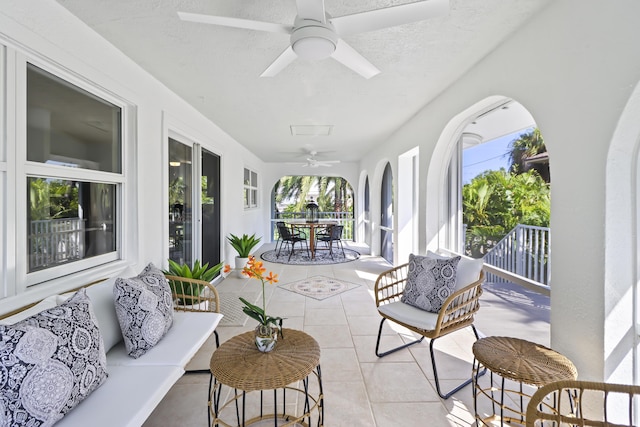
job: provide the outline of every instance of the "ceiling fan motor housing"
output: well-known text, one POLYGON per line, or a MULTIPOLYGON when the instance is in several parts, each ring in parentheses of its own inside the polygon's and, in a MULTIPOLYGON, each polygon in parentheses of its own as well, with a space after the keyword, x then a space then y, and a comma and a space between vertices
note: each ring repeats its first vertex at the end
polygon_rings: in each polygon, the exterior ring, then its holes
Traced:
POLYGON ((297 18, 296 22, 290 38, 292 48, 299 58, 313 60, 324 59, 332 55, 336 48, 338 40, 338 36, 331 24, 308 19, 301 19, 297 18))

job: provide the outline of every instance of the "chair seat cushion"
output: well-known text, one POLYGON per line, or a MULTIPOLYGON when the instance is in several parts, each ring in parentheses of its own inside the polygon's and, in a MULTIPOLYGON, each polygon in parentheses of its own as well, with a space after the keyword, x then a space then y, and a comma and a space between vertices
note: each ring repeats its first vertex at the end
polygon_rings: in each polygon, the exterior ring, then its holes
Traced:
POLYGON ((431 330, 435 329, 438 316, 438 313, 432 313, 398 301, 380 306, 378 308, 379 312, 388 317, 396 320, 410 326, 425 330, 431 330))

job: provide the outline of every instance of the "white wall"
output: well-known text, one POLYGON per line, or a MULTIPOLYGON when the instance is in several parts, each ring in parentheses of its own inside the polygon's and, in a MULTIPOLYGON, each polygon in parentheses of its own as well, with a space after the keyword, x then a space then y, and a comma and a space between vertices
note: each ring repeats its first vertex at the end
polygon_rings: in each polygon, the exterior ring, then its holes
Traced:
MULTIPOLYGON (((622 378, 622 371, 629 371, 632 347, 627 340, 609 340, 605 346, 605 320, 611 309, 603 302, 612 285, 605 276, 605 260, 625 253, 630 249, 605 237, 606 170, 609 147, 619 119, 633 89, 640 79, 640 57, 637 53, 637 41, 640 37, 636 19, 640 14, 640 3, 633 1, 600 2, 596 1, 559 0, 553 2, 534 19, 479 63, 468 73, 423 109, 387 142, 364 159, 360 168, 373 171, 381 158, 395 158, 412 147, 420 148, 420 194, 427 194, 420 201, 419 233, 421 251, 438 238, 437 204, 445 160, 435 144, 451 144, 466 125, 463 117, 450 121, 469 107, 491 96, 505 96, 515 99, 531 112, 545 139, 550 156, 552 183, 552 239, 551 345, 575 361, 581 378, 594 379, 622 378), (621 364, 615 365, 607 358, 613 350, 621 364), (450 136, 440 139, 448 125, 450 136)), ((634 320, 625 309, 614 326, 606 323, 607 329, 632 327, 634 320)), ((372 207, 379 203, 379 180, 372 179, 372 207)), ((622 277, 624 284, 617 286, 629 292, 634 284, 635 273, 622 277)), ((634 224, 622 224, 631 233, 635 233, 634 224)), ((635 271, 636 265, 615 266, 635 271)), ((615 176, 606 186, 616 187, 615 176)), ((634 156, 636 151, 629 151, 626 158, 634 156)), ((635 192, 625 194, 636 200, 635 192)))
MULTIPOLYGON (((221 157, 222 206, 222 236, 231 233, 255 233, 259 235, 269 235, 263 219, 268 216, 268 203, 248 212, 243 210, 243 166, 250 167, 262 176, 266 175, 264 163, 118 51, 53 0, 0 0, 0 43, 16 48, 27 55, 41 58, 48 63, 54 63, 125 99, 136 107, 137 121, 131 148, 126 155, 128 181, 131 185, 126 214, 130 226, 125 241, 126 262, 139 271, 148 261, 164 267, 168 253, 166 247, 168 242, 166 185, 158 184, 167 182, 167 138, 169 130, 185 135, 221 157)), ((21 296, 0 301, 0 312, 8 311, 11 307, 41 298, 43 293, 72 288, 112 274, 108 268, 64 278, 46 286, 35 286, 21 296)), ((223 256, 227 262, 236 255, 225 241, 223 256)))

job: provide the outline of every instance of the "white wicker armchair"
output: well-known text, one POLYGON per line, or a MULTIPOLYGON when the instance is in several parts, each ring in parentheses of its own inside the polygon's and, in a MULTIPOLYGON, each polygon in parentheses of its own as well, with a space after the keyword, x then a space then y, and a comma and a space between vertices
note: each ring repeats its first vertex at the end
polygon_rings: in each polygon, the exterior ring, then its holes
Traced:
POLYGON ((380 323, 375 352, 378 357, 383 357, 394 352, 423 341, 425 337, 430 339, 430 353, 436 387, 439 396, 446 399, 467 385, 471 383, 471 377, 446 394, 441 391, 433 346, 436 339, 470 325, 477 339, 479 335, 473 323, 475 314, 479 309, 479 299, 482 294, 482 284, 484 280, 484 273, 481 269, 477 280, 459 289, 448 297, 437 314, 417 309, 400 302, 407 281, 409 264, 407 263, 382 273, 377 279, 374 289, 377 307, 382 319, 380 323), (394 322, 420 335, 419 339, 384 352, 379 351, 383 325, 386 320, 394 322))

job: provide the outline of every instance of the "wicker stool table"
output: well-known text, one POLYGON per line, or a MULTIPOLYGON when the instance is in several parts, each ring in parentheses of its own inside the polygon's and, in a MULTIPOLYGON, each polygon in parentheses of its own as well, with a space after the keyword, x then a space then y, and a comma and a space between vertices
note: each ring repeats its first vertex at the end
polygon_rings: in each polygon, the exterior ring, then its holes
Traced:
POLYGON ((223 418, 235 415, 238 427, 273 419, 273 426, 312 426, 312 418, 317 418, 317 426, 323 426, 324 407, 320 363, 320 348, 314 338, 301 331, 284 328, 273 351, 264 354, 256 349, 254 338, 254 331, 250 331, 236 336, 222 344, 213 354, 210 361, 211 379, 209 389, 209 409, 213 419, 212 426, 232 426, 223 418), (297 406, 297 415, 288 414, 286 409, 287 399, 291 397, 291 393, 302 399, 297 406), (273 406, 267 404, 264 394, 266 390, 273 390, 273 406), (229 398, 221 404, 223 385, 234 390, 228 390, 229 398), (247 395, 251 392, 259 392, 259 399, 249 402, 249 409, 247 395), (316 377, 317 383, 312 388, 309 379, 316 377), (278 400, 281 400, 281 411, 278 411, 278 400), (267 406, 271 407, 274 411, 264 410, 267 406), (246 420, 248 410, 251 418, 246 420))
POLYGON ((473 345, 474 360, 472 376, 473 382, 474 410, 477 426, 479 421, 484 425, 494 425, 488 422, 500 420, 500 426, 507 422, 525 424, 526 405, 530 396, 523 391, 523 384, 539 387, 555 381, 564 380, 573 380, 577 378, 577 371, 574 365, 569 359, 557 352, 541 345, 517 338, 503 337, 487 337, 476 341, 473 345), (492 407, 492 415, 482 418, 478 413, 478 396, 485 396, 490 399, 492 407), (489 385, 484 389, 478 382, 478 378, 483 366, 491 372, 489 385), (518 390, 510 389, 505 384, 505 380, 511 380, 519 384, 518 390), (494 383, 494 374, 500 377, 499 384, 499 390, 494 383), (505 398, 510 399, 513 405, 509 405, 505 398), (498 406, 499 412, 495 413, 498 406))

